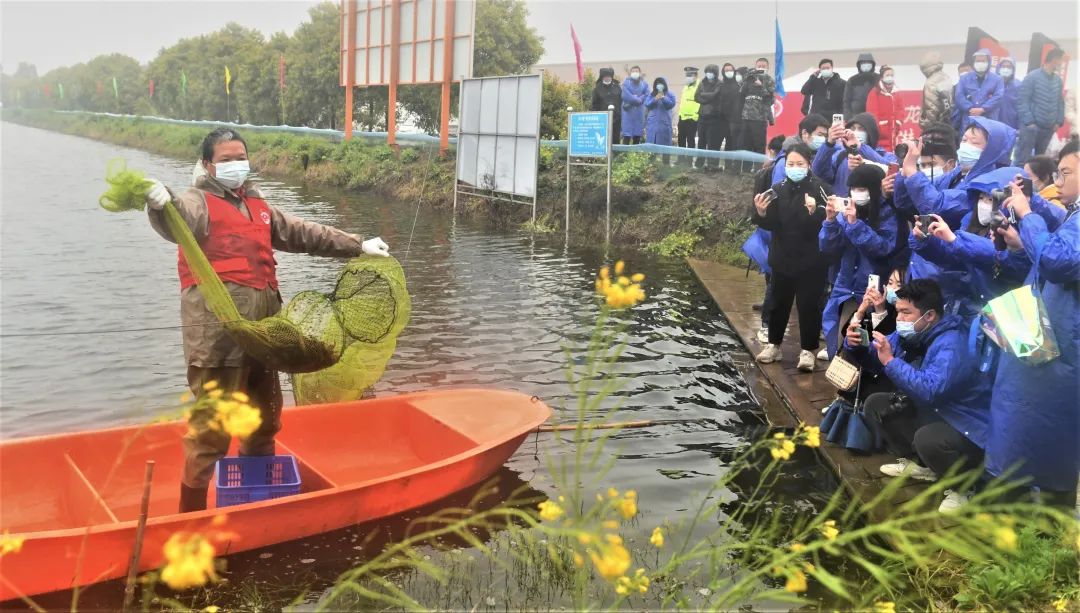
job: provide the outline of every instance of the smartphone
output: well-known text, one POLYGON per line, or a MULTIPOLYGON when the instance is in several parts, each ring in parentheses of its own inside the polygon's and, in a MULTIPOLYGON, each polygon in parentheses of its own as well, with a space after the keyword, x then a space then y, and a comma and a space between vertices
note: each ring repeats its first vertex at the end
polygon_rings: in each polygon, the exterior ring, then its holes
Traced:
POLYGON ((770 202, 776 198, 776 194, 774 190, 771 188, 762 193, 768 199, 766 200, 770 202))
POLYGON ((844 213, 852 206, 850 198, 845 198, 841 197, 837 199, 839 204, 838 208, 838 212, 844 213))
POLYGON ((844 115, 842 114, 833 114, 832 117, 832 122, 834 125, 839 124, 843 125, 844 121, 844 115))
POLYGON ((880 280, 879 275, 875 274, 868 274, 868 280, 867 289, 880 290, 880 280))
POLYGON ((899 164, 895 163, 889 163, 887 169, 886 176, 892 175, 896 174, 899 170, 899 164))
POLYGON ((1022 178, 1021 182, 1022 184, 1022 192, 1028 199, 1032 198, 1033 192, 1033 186, 1032 179, 1028 178, 1022 178))
POLYGON ((860 342, 861 346, 868 347, 870 346, 870 339, 868 331, 861 327, 859 327, 860 337, 860 342))
POLYGON ((920 216, 917 225, 921 232, 926 236, 930 236, 929 226, 933 220, 927 216, 920 216))

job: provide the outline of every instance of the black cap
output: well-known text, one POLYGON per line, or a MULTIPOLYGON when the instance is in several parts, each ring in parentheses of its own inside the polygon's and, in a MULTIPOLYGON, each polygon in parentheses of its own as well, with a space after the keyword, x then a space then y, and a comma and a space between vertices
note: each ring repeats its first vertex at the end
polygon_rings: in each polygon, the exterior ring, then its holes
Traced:
POLYGON ((683 69, 686 74, 697 74, 700 70, 696 67, 692 66, 687 66, 683 69))

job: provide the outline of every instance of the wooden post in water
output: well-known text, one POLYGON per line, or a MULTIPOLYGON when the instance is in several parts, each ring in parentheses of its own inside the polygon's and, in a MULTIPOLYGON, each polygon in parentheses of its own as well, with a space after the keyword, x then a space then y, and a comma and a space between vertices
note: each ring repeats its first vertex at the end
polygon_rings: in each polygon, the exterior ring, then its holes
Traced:
POLYGON ((140 512, 126 584, 123 605, 123 611, 129 610, 133 600, 135 584, 141 552, 145 528, 147 520, 153 473, 155 462, 149 459, 146 463, 140 512))

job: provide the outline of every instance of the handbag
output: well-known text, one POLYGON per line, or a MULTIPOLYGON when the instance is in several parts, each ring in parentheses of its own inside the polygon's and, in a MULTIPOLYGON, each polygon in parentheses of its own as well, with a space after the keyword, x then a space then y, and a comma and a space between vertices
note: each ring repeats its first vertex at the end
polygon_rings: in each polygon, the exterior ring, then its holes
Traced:
POLYGON ((1033 268, 1035 272, 1031 284, 1010 291, 988 302, 980 313, 980 325, 987 338, 1026 365, 1033 366, 1048 362, 1060 356, 1060 351, 1039 287, 1038 267, 1041 254, 1041 248, 1036 254, 1033 268))
POLYGON ((834 357, 826 371, 826 379, 841 391, 850 391, 857 383, 859 376, 859 368, 841 356, 839 352, 834 357))

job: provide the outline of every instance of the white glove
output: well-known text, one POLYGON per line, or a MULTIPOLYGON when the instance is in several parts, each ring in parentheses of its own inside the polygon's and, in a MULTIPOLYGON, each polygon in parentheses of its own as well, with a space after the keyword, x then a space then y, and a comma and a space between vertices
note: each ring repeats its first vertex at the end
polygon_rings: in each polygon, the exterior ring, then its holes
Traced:
POLYGON ((172 200, 171 194, 163 184, 157 180, 153 180, 153 184, 146 197, 146 203, 150 209, 158 211, 162 210, 166 204, 172 200))
POLYGON ((389 257, 388 246, 381 238, 377 237, 362 241, 362 253, 369 255, 376 255, 385 257, 389 257))

